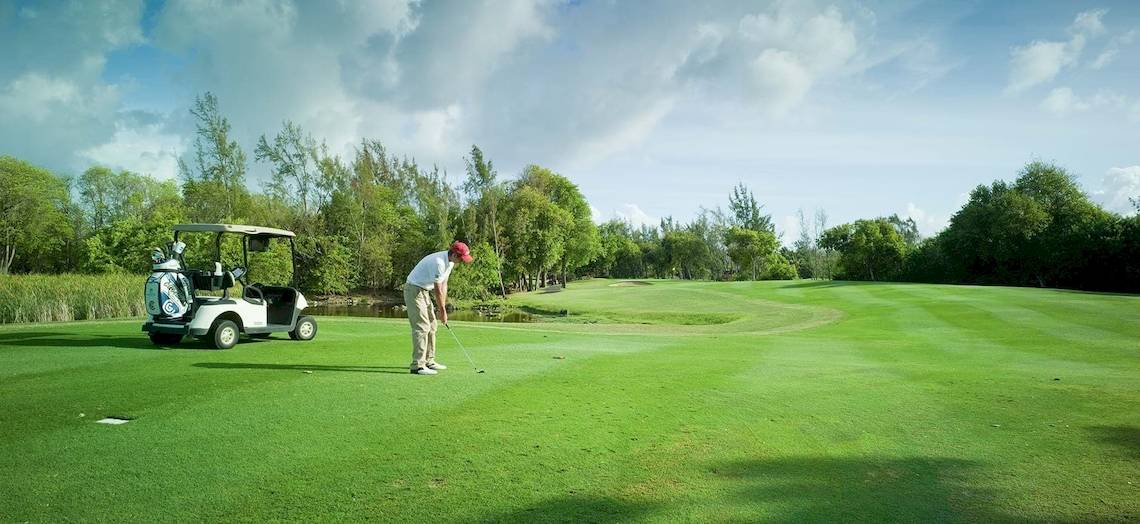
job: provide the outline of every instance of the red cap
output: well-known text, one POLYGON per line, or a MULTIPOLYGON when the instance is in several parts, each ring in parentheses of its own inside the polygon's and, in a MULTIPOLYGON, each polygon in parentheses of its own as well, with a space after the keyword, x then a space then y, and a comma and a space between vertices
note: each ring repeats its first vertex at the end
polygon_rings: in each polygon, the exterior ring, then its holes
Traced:
POLYGON ((466 244, 457 240, 451 246, 449 250, 450 252, 460 256, 463 262, 470 263, 473 259, 470 253, 470 250, 466 244))

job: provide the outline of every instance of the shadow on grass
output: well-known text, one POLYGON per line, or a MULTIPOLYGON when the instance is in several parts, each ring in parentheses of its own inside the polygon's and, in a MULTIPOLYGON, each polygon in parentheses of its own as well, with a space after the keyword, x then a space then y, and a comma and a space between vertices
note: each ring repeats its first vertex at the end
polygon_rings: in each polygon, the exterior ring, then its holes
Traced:
POLYGON ((346 372, 377 373, 410 374, 407 367, 375 366, 333 365, 274 364, 246 363, 207 362, 193 364, 194 367, 213 369, 252 369, 298 371, 323 371, 346 372))
POLYGON ((1140 459, 1140 427, 1128 426, 1094 426, 1086 428, 1092 434, 1094 439, 1100 442, 1110 444, 1121 448, 1135 459, 1140 459))
POLYGON ((1140 298, 1140 293, 1132 292, 1099 291, 1097 290, 1084 290, 1061 288, 1052 288, 1053 291, 1065 293, 1089 295, 1114 296, 1136 298, 1140 298))
POLYGON ((111 347, 116 348, 158 350, 168 349, 179 346, 157 346, 150 341, 144 332, 134 335, 84 335, 68 336, 60 332, 40 332, 26 331, 22 332, 0 334, 0 346, 45 347, 71 348, 84 347, 111 347))
POLYGON ((971 477, 983 467, 977 462, 943 458, 888 458, 884 457, 844 458, 801 457, 796 458, 753 460, 720 463, 713 466, 711 472, 716 478, 740 485, 739 496, 743 504, 768 506, 776 513, 767 521, 784 522, 934 522, 958 521, 981 522, 1032 521, 1024 516, 1000 513, 993 506, 998 497, 992 490, 971 482, 971 477))
POLYGON ((468 521, 495 523, 519 523, 556 522, 577 523, 581 522, 598 523, 632 522, 641 518, 656 506, 649 504, 620 500, 615 498, 578 495, 571 495, 543 501, 525 508, 496 515, 487 516, 482 514, 468 521))
MULTIPOLYGON (((182 349, 216 351, 209 343, 187 336, 176 344, 156 344, 151 342, 147 334, 140 331, 137 335, 79 335, 71 336, 58 332, 21 332, 0 334, 0 346, 44 347, 67 348, 103 347, 126 349, 159 350, 182 349)), ((257 344, 281 339, 266 339, 243 337, 239 343, 241 345, 257 344)))

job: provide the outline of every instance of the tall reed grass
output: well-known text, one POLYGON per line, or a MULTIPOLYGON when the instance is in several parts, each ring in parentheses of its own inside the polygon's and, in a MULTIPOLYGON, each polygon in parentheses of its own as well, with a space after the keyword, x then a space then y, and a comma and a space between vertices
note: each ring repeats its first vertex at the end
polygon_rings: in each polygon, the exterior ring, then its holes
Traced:
POLYGON ((117 274, 97 275, 69 274, 51 275, 0 275, 0 323, 49 322, 133 317, 146 315, 143 294, 146 276, 117 274))

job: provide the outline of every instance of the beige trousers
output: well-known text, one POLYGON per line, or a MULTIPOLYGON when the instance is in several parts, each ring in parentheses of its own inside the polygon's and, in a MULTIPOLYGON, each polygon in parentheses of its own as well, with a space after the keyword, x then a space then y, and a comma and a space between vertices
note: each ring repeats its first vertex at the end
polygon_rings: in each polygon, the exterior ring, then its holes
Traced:
POLYGON ((404 293, 405 304, 412 331, 412 357, 411 370, 419 369, 435 362, 437 321, 429 290, 424 289, 406 282, 404 293))

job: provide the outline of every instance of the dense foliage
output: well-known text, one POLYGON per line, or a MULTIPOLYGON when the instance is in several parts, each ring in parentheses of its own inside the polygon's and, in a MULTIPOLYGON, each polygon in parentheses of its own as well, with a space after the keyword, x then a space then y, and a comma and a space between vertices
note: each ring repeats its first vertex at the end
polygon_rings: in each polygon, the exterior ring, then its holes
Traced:
MULTIPOLYGON (((148 176, 96 166, 69 180, 12 157, 0 157, 0 273, 144 273, 149 267, 149 250, 169 240, 171 225, 184 222, 249 223, 297 231, 296 275, 289 272, 289 245, 279 243, 249 259, 254 279, 270 283, 296 282, 307 291, 324 294, 400 288, 409 269, 425 254, 443 249, 455 239, 467 241, 479 262, 458 272, 451 291, 458 298, 484 298, 514 289, 531 289, 584 276, 736 280, 826 278, 1024 285, 1140 291, 1140 218, 1109 213, 1090 201, 1065 170, 1038 161, 1027 165, 1012 184, 1001 181, 976 188, 946 229, 933 238, 921 239, 914 220, 893 215, 829 227, 822 209, 811 218, 800 212, 800 237, 784 248, 771 219, 750 189, 739 183, 728 196, 728 209, 702 209, 689 224, 666 217, 656 226, 636 226, 617 220, 595 226, 587 200, 569 179, 539 164, 526 166, 516 179, 503 180, 484 152, 474 145, 467 156, 465 178, 454 187, 445 173, 392 153, 378 140, 363 139, 348 159, 330 154, 326 146, 292 122, 258 141, 252 157, 271 173, 260 191, 250 191, 247 176, 249 158, 234 139, 216 98, 208 93, 196 100, 191 113, 196 123, 195 147, 180 166, 181 180, 157 181, 148 176)), ((207 264, 213 254, 212 237, 187 235, 191 264, 207 264)), ((237 241, 222 245, 223 260, 230 266, 242 263, 237 241)))
POLYGON ((898 217, 862 220, 825 230, 818 246, 840 253, 838 278, 862 280, 909 280, 913 281, 1051 287, 1139 292, 1140 288, 1140 216, 1125 217, 1105 211, 1086 196, 1068 172, 1048 163, 1034 162, 1027 165, 1012 184, 1001 181, 975 188, 966 204, 951 218, 950 225, 936 236, 920 241, 898 217))

